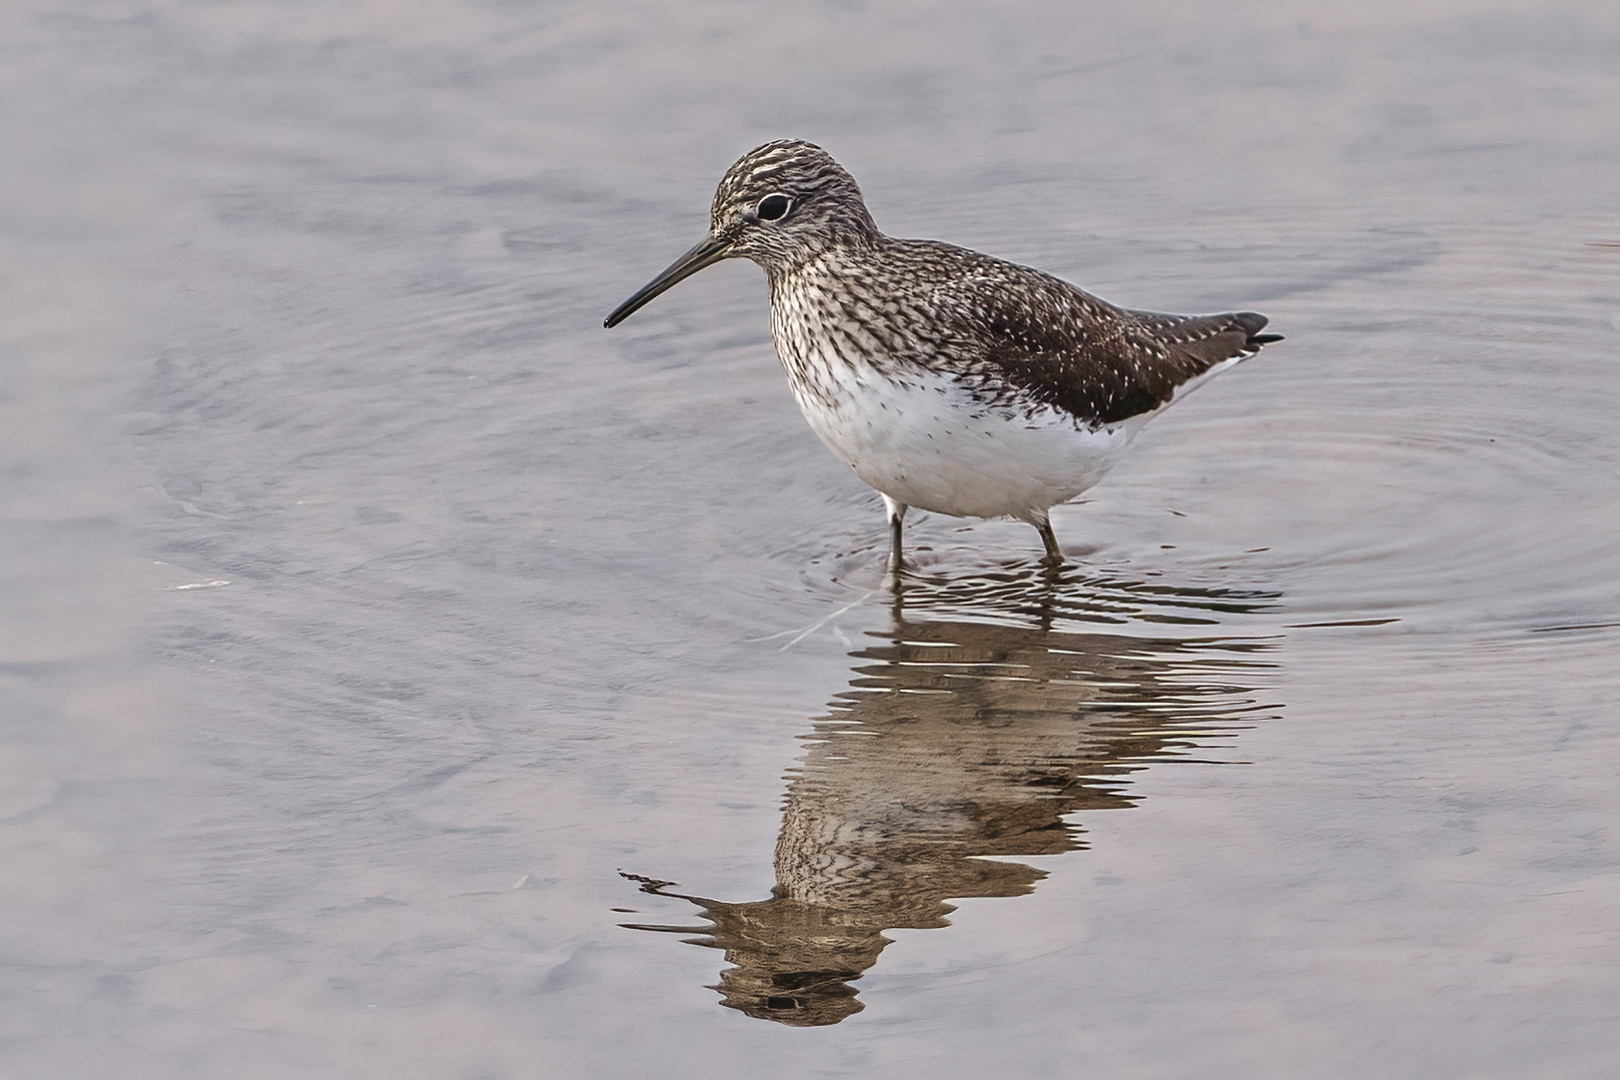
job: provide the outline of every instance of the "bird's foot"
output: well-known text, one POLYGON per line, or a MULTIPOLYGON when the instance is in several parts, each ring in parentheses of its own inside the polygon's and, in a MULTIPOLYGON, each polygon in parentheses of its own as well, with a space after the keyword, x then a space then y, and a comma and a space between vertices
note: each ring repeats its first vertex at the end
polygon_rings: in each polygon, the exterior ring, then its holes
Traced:
POLYGON ((1034 523, 1041 536, 1046 554, 1041 560, 1041 565, 1050 571, 1061 570, 1065 564, 1064 556, 1049 521, 1044 518, 1034 523))
POLYGON ((903 586, 906 578, 910 576, 912 568, 909 562, 903 559, 891 557, 886 564, 884 579, 885 588, 893 592, 898 592, 903 586))

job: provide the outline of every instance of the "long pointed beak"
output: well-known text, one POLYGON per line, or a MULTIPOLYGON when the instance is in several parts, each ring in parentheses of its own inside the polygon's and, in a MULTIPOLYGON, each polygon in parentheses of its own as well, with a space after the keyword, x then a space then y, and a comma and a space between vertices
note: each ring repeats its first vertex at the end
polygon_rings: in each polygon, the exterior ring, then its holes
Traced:
POLYGON ((728 242, 709 236, 682 255, 651 281, 618 306, 604 321, 604 327, 612 328, 657 296, 688 277, 726 257, 729 246, 728 242))

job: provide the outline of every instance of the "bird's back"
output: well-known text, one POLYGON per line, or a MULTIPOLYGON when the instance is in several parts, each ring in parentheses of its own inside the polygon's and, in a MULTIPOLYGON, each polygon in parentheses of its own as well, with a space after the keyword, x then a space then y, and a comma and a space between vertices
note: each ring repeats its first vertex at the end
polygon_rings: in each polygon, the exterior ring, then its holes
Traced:
POLYGON ((1247 357, 1278 336, 1261 334, 1267 318, 1252 311, 1190 316, 1126 310, 1044 272, 936 241, 886 240, 879 258, 867 258, 866 276, 887 280, 890 312, 870 311, 865 315, 900 327, 919 363, 950 373, 990 402, 1012 407, 1042 405, 1060 409, 1085 426, 1109 426, 1161 408, 1172 400, 1178 389, 1227 362, 1247 357))

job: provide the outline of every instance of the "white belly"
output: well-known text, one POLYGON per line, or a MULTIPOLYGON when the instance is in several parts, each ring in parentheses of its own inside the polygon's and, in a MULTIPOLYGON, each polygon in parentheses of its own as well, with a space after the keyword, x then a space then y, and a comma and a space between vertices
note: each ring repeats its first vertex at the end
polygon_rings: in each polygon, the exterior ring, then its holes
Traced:
POLYGON ((954 516, 992 517, 1009 516, 1033 522, 1042 519, 1049 507, 1071 500, 1098 482, 1118 459, 1141 425, 1137 417, 1117 425, 1092 429, 1077 425, 1070 415, 1044 406, 1030 416, 980 405, 952 379, 918 369, 897 380, 877 373, 866 365, 837 359, 818 367, 823 380, 812 389, 789 376, 800 407, 819 438, 866 483, 907 506, 954 516))

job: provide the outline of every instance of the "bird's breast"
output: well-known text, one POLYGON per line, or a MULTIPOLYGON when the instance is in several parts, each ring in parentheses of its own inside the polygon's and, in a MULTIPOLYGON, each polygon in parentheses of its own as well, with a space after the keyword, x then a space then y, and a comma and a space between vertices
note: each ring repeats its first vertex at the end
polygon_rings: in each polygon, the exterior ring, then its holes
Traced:
POLYGON ((927 351, 907 352, 889 336, 857 319, 828 323, 819 309, 790 300, 773 304, 773 329, 779 356, 801 410, 818 437, 866 483, 910 506, 957 516, 1039 516, 1047 507, 1074 497, 1102 477, 1133 434, 1125 429, 1089 429, 1076 424, 1070 415, 1039 403, 986 395, 983 389, 929 362, 927 351))
POLYGON ((787 286, 772 289, 773 334, 778 356, 802 405, 807 399, 823 409, 836 411, 868 393, 875 380, 903 378, 907 371, 926 363, 929 351, 926 344, 907 333, 896 306, 875 304, 846 289, 787 286))

